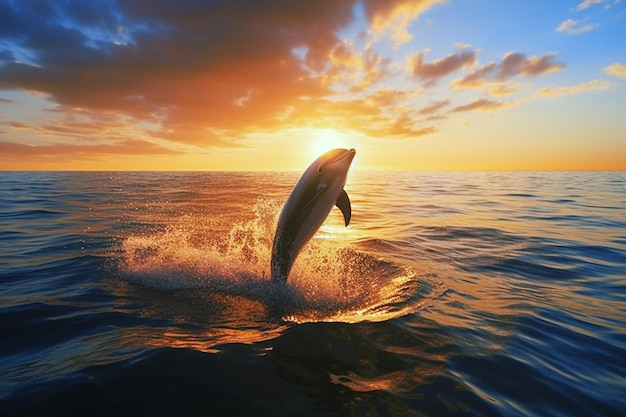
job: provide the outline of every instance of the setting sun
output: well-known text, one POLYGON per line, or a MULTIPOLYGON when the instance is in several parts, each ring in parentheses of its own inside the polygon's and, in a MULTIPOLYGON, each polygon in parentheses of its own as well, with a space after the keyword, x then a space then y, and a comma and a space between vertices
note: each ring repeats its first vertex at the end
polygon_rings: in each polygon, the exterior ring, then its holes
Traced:
POLYGON ((311 160, 313 160, 329 150, 336 148, 344 148, 348 149, 353 147, 356 145, 350 143, 349 139, 344 135, 332 129, 315 129, 312 133, 312 139, 309 145, 309 153, 311 160))

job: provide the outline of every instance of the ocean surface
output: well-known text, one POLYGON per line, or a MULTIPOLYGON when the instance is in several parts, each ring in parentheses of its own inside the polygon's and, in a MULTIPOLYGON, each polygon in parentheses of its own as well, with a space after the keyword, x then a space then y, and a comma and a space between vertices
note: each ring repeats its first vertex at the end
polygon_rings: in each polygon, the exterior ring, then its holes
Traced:
POLYGON ((346 229, 339 209, 334 209, 318 233, 300 255, 285 286, 269 283, 270 250, 278 214, 300 173, 261 173, 1 172, 0 177, 0 416, 109 416, 118 415, 217 416, 626 416, 626 173, 349 173, 346 189, 352 201, 352 221, 346 229))

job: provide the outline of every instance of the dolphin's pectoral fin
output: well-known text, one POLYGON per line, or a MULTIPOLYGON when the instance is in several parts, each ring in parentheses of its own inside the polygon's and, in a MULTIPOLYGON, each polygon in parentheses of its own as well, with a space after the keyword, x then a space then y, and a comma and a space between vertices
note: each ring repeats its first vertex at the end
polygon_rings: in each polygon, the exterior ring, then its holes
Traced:
POLYGON ((350 201, 346 192, 342 190, 337 199, 335 205, 340 209, 343 214, 345 222, 345 226, 348 227, 351 217, 351 206, 350 201))

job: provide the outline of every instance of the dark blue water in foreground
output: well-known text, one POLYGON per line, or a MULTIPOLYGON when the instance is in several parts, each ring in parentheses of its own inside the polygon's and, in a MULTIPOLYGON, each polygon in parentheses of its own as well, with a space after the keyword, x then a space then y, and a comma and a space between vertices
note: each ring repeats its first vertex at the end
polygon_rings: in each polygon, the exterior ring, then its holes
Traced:
POLYGON ((626 173, 351 173, 346 188, 353 202, 353 220, 347 229, 336 209, 300 257, 285 288, 270 285, 268 274, 271 241, 278 212, 299 174, 285 173, 0 173, 0 416, 26 415, 357 416, 626 416, 626 173))

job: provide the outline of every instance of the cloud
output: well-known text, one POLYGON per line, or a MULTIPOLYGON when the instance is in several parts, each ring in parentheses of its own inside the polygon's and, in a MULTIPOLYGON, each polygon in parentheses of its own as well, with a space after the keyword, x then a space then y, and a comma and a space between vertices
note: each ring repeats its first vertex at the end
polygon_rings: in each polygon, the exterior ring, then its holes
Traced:
MULTIPOLYGON (((380 116, 380 109, 367 109, 370 120, 357 111, 346 112, 350 120, 339 120, 341 101, 358 108, 352 95, 375 93, 378 86, 400 69, 373 48, 359 50, 338 36, 355 21, 355 5, 362 4, 370 37, 378 40, 389 37, 396 45, 408 40, 408 24, 441 0, 343 0, 321 1, 266 0, 259 7, 258 0, 172 1, 67 0, 62 2, 0 2, 0 45, 7 50, 0 49, 0 90, 38 92, 57 107, 56 119, 29 128, 38 134, 77 139, 81 134, 94 141, 96 133, 87 129, 90 122, 104 128, 96 115, 107 114, 131 124, 142 126, 133 138, 152 138, 200 146, 238 146, 241 138, 252 132, 270 131, 299 124, 307 125, 320 123, 318 116, 327 124, 375 126, 377 131, 407 133, 409 124, 398 123, 398 113, 380 116), (78 125, 72 125, 73 109, 86 109, 78 125), (344 92, 347 96, 337 99, 337 92, 344 92), (316 109, 311 103, 323 104, 316 109)), ((110 140, 119 140, 109 129, 110 140)))
POLYGON ((584 0, 583 2, 577 5, 576 9, 577 11, 581 11, 586 9, 595 4, 600 4, 604 2, 604 0, 584 0))
POLYGON ((25 130, 30 129, 30 126, 26 124, 19 122, 13 122, 9 123, 9 125, 12 129, 19 130, 25 130))
POLYGON ((363 2, 366 15, 371 24, 368 32, 373 36, 375 41, 385 36, 389 36, 393 42, 394 48, 411 40, 412 36, 407 29, 409 23, 435 4, 446 0, 410 0, 392 1, 366 0, 363 2))
POLYGON ((15 58, 12 52, 8 50, 0 50, 0 62, 5 61, 13 61, 16 59, 15 58))
POLYGON ((342 41, 336 45, 329 55, 331 67, 322 75, 322 85, 337 89, 344 89, 351 92, 360 92, 393 74, 391 67, 391 60, 378 54, 374 49, 370 47, 366 48, 364 52, 357 51, 352 43, 348 41, 342 41))
POLYGON ((485 99, 478 99, 465 105, 455 107, 452 112, 480 111, 489 111, 496 110, 511 106, 514 103, 508 102, 503 102, 485 99))
POLYGON ((11 99, 9 99, 0 97, 0 103, 15 103, 16 101, 17 100, 11 99))
POLYGON ((25 158, 29 159, 52 158, 67 157, 85 159, 89 159, 98 158, 103 156, 122 155, 171 155, 180 154, 181 152, 163 147, 148 141, 134 140, 126 140, 117 142, 105 144, 85 145, 78 144, 56 143, 41 145, 28 145, 12 142, 0 142, 0 153, 3 159, 25 158))
POLYGON ((300 106, 294 110, 283 123, 283 128, 298 128, 302 126, 307 126, 313 128, 331 128, 337 131, 350 132, 360 132, 373 138, 396 139, 416 138, 425 135, 438 132, 434 127, 424 125, 414 117, 415 113, 410 104, 406 105, 403 102, 418 94, 420 90, 414 91, 381 90, 364 98, 355 98, 348 100, 336 101, 324 98, 307 100, 305 106, 300 106))
POLYGON ((500 63, 491 62, 475 70, 461 79, 453 80, 452 87, 456 89, 471 89, 482 88, 495 82, 502 83, 518 76, 532 77, 543 76, 559 71, 566 65, 556 61, 556 53, 550 53, 540 56, 532 56, 527 59, 526 55, 518 52, 510 52, 505 54, 500 63))
POLYGON ((571 86, 545 87, 537 91, 536 96, 552 97, 575 94, 595 90, 604 90, 614 85, 609 81, 597 79, 571 86))
POLYGON ((563 32, 569 34, 580 34, 591 31, 595 29, 599 26, 599 23, 595 23, 586 25, 579 27, 574 27, 581 22, 571 19, 567 19, 558 26, 556 30, 558 32, 563 32))
POLYGON ((447 100, 439 100, 441 101, 436 101, 434 102, 430 105, 421 109, 418 113, 424 115, 431 115, 436 113, 443 108, 449 105, 451 101, 447 100))
POLYGON ((509 83, 497 82, 493 84, 488 88, 488 94, 493 97, 497 97, 508 96, 513 94, 520 90, 522 84, 518 83, 509 83))
POLYGON ((373 107, 378 108, 389 107, 393 107, 397 106, 404 101, 420 93, 421 90, 412 91, 394 90, 387 89, 383 89, 378 91, 367 96, 368 97, 364 100, 373 107))
POLYGON ((619 77, 626 78, 626 64, 614 63, 604 68, 605 73, 606 73, 613 76, 619 77))
POLYGON ((27 51, 30 61, 0 63, 0 89, 36 91, 46 94, 50 100, 67 108, 75 107, 126 115, 138 121, 145 120, 161 123, 161 135, 173 141, 208 145, 217 144, 211 135, 203 136, 205 130, 230 132, 233 137, 241 133, 242 128, 271 127, 276 113, 287 104, 297 105, 300 96, 322 97, 330 92, 310 75, 327 65, 329 52, 337 45, 337 28, 347 25, 353 17, 351 1, 314 2, 266 1, 263 7, 250 7, 249 1, 240 0, 208 2, 183 1, 175 4, 164 0, 119 2, 95 1, 92 7, 75 0, 52 5, 32 2, 1 3, 0 36, 15 43, 15 48, 27 51), (303 46, 307 53, 299 58, 292 51, 303 46), (256 92, 242 105, 238 105, 251 89, 256 92), (67 25, 68 18, 83 25, 67 25), (120 35, 119 27, 127 28, 120 35))
POLYGON ((561 70, 565 65, 554 61, 557 55, 552 53, 541 56, 532 56, 528 59, 524 54, 513 52, 505 55, 501 63, 497 77, 498 81, 504 81, 518 75, 533 77, 549 74, 561 70))
POLYGON ((436 80, 454 72, 462 68, 471 67, 476 64, 476 51, 473 51, 464 49, 456 53, 448 55, 444 58, 428 63, 424 61, 424 52, 420 53, 410 60, 410 67, 411 75, 417 78, 429 81, 429 83, 435 82, 436 80))
POLYGON ((438 132, 430 123, 450 111, 493 110, 509 107, 512 102, 481 99, 460 106, 454 97, 423 105, 415 97, 445 76, 462 76, 452 84, 456 88, 483 88, 492 97, 510 96, 521 88, 516 77, 537 77, 561 70, 565 64, 557 62, 556 53, 529 57, 519 52, 509 52, 498 61, 479 66, 477 48, 458 42, 453 53, 428 62, 424 51, 409 58, 409 80, 406 76, 407 68, 397 61, 399 54, 374 43, 385 40, 398 47, 410 39, 409 24, 442 0, 324 0, 316 1, 268 0, 228 0, 201 1, 137 0, 66 0, 57 2, 17 1, 0 3, 0 90, 38 93, 52 108, 36 122, 29 118, 1 122, 1 129, 22 138, 28 134, 54 144, 19 149, 52 155, 63 150, 77 154, 128 152, 170 152, 166 145, 190 144, 201 147, 238 147, 247 135, 292 128, 315 127, 358 132, 376 137, 411 138, 438 132), (340 38, 356 27, 363 33, 350 41, 340 38))
POLYGON ((393 123, 383 123, 380 127, 374 126, 368 126, 363 129, 365 133, 374 138, 414 139, 423 136, 434 134, 438 131, 435 127, 431 126, 422 127, 416 123, 414 119, 407 113, 401 115, 393 120, 393 123))

